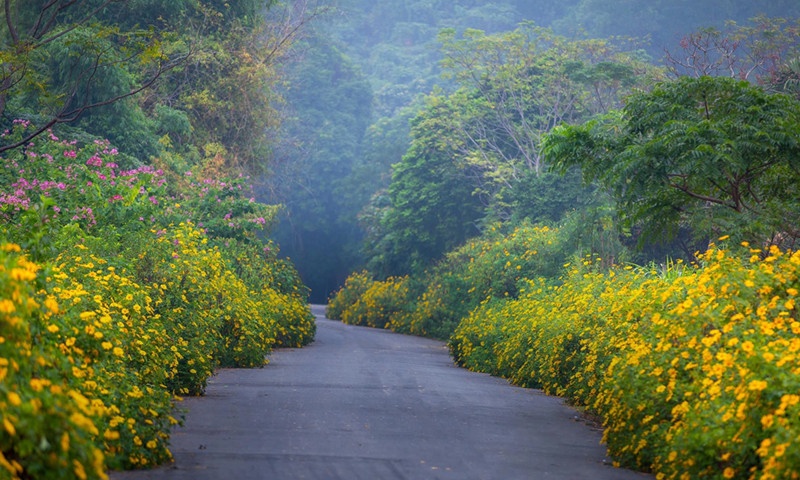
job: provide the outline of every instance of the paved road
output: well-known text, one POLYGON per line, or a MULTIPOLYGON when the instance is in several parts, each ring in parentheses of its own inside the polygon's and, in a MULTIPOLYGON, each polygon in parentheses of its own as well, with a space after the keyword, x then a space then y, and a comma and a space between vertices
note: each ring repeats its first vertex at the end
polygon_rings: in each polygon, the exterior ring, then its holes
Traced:
POLYGON ((176 463, 150 471, 114 473, 114 480, 297 479, 390 480, 399 479, 577 479, 608 480, 647 479, 647 475, 614 468, 606 463, 604 448, 599 443, 601 433, 577 419, 577 414, 560 400, 534 390, 512 387, 503 380, 455 367, 443 343, 379 330, 350 326, 324 319, 324 308, 314 306, 318 327, 316 342, 304 348, 276 351, 265 369, 220 371, 211 381, 205 397, 188 399, 183 403, 188 410, 185 426, 173 432, 172 445, 176 463))

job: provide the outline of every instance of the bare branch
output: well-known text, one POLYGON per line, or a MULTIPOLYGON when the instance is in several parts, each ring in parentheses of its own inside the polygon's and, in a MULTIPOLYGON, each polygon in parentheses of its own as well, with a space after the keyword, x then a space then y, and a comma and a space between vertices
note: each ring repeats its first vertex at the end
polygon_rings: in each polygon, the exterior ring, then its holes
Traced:
POLYGON ((669 186, 678 190, 684 193, 693 198, 705 201, 711 203, 720 205, 728 207, 738 211, 737 205, 733 205, 723 200, 718 198, 700 194, 691 190, 688 185, 685 184, 669 183, 669 186))

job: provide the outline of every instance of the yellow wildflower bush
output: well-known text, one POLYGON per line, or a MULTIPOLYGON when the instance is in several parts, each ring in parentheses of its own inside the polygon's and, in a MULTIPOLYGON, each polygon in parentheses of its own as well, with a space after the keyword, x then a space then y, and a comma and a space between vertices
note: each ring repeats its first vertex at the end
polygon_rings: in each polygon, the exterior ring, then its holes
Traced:
POLYGON ((211 279, 210 284, 220 297, 225 299, 222 309, 222 322, 220 326, 221 346, 216 359, 222 367, 241 367, 245 368, 260 367, 267 363, 266 357, 275 342, 276 322, 274 314, 269 311, 264 311, 265 303, 257 301, 257 296, 249 291, 244 283, 229 270, 223 270, 218 277, 211 279))
POLYGON ((383 281, 376 281, 371 284, 355 303, 346 308, 342 314, 342 321, 348 324, 368 326, 378 328, 388 328, 394 326, 399 326, 403 324, 403 320, 399 316, 407 314, 407 307, 412 300, 409 296, 408 277, 391 277, 383 281))
POLYGON ((289 262, 277 258, 278 251, 275 245, 266 245, 228 239, 219 244, 225 254, 231 270, 244 284, 256 302, 256 307, 265 318, 270 318, 274 324, 274 346, 300 347, 313 341, 316 331, 316 326, 314 317, 307 302, 308 290, 302 283, 296 270, 289 262))
POLYGON ((167 388, 178 395, 195 395, 204 392, 208 379, 213 373, 219 362, 218 354, 223 348, 222 328, 224 316, 229 313, 228 299, 221 288, 221 282, 215 282, 223 273, 225 264, 218 249, 209 247, 207 239, 202 232, 189 223, 183 223, 152 232, 150 241, 141 245, 142 250, 137 252, 137 278, 149 288, 154 314, 162 318, 166 329, 166 343, 178 359, 167 379, 167 388))
POLYGON ((341 320, 344 311, 355 303, 371 285, 374 281, 370 273, 365 271, 351 273, 342 287, 333 294, 329 300, 326 309, 326 317, 335 320, 341 320))
POLYGON ((179 361, 176 353, 169 349, 169 338, 162 318, 153 312, 152 301, 147 289, 137 284, 128 272, 93 254, 81 250, 81 245, 77 245, 73 253, 60 255, 52 268, 46 291, 41 292, 45 304, 58 309, 46 316, 47 324, 42 332, 41 341, 58 349, 66 358, 68 363, 60 366, 71 387, 78 391, 103 413, 93 420, 98 432, 97 437, 105 452, 107 466, 117 469, 155 465, 171 458, 167 445, 169 428, 175 421, 171 416, 172 396, 164 387, 179 361))
POLYGON ((28 261, 17 245, 5 243, 0 246, 0 408, 2 425, 0 429, 0 478, 20 479, 25 478, 69 479, 76 478, 106 478, 103 451, 94 443, 99 431, 94 420, 105 413, 104 406, 89 399, 71 384, 68 371, 73 359, 43 338, 52 330, 51 318, 60 312, 60 306, 51 297, 43 300, 35 293, 42 280, 38 266, 28 261))
POLYGON ((518 299, 486 302, 461 323, 449 342, 456 360, 465 366, 506 376, 519 384, 544 388, 547 392, 566 396, 575 404, 584 405, 601 416, 605 424, 604 439, 612 456, 621 464, 656 473, 657 478, 716 478, 797 479, 800 465, 800 329, 795 305, 800 287, 800 252, 782 252, 774 247, 766 253, 755 249, 742 255, 715 248, 699 256, 698 266, 668 273, 616 268, 604 273, 583 267, 570 269, 559 287, 533 281, 518 299))
POLYGON ((635 461, 649 449, 658 478, 731 478, 788 479, 800 477, 800 421, 797 395, 800 390, 800 327, 795 303, 800 287, 800 252, 783 252, 774 247, 766 253, 756 249, 744 255, 731 255, 730 251, 713 248, 701 256, 702 267, 651 293, 663 300, 664 306, 649 317, 639 337, 630 341, 608 373, 608 397, 598 405, 603 411, 635 410, 641 413, 626 417, 609 416, 609 447, 629 454, 630 447, 616 446, 615 436, 630 446, 633 430, 657 430, 656 445, 632 449, 635 461), (648 403, 621 393, 635 386, 646 393, 648 403), (630 422, 649 420, 635 429, 630 422))
POLYGON ((275 323, 275 347, 300 347, 306 345, 312 341, 316 332, 315 318, 311 313, 309 305, 299 297, 280 293, 268 287, 264 287, 262 291, 258 293, 260 309, 264 315, 273 318, 275 323))

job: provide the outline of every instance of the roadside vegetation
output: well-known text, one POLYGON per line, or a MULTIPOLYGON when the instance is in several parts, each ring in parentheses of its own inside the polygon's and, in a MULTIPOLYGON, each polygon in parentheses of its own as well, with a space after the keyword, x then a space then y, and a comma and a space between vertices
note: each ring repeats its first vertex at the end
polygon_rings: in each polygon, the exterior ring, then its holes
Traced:
POLYGON ((179 396, 203 394, 209 377, 219 367, 262 367, 272 347, 306 345, 316 330, 307 301, 329 298, 328 315, 345 322, 446 339, 457 363, 560 395, 603 419, 609 450, 619 464, 653 472, 660 478, 796 478, 800 467, 800 381, 797 308, 800 222, 800 12, 796 1, 700 2, 677 9, 673 0, 655 0, 645 16, 625 2, 578 0, 433 1, 341 0, 328 8, 303 0, 3 0, 0 32, 0 478, 106 478, 108 469, 145 468, 170 460, 169 437, 179 396), (738 18, 709 28, 692 23, 707 11, 738 18), (671 43, 668 36, 684 27, 691 32, 671 43))
POLYGON ((273 347, 306 345, 314 338, 315 325, 307 303, 308 291, 291 263, 279 257, 279 246, 267 238, 280 207, 256 201, 251 174, 261 171, 267 132, 280 121, 269 90, 278 77, 276 63, 293 37, 267 22, 263 2, 96 2, 26 1, 5 1, 0 49, 0 326, 0 479, 100 479, 110 470, 151 467, 169 460, 170 429, 181 422, 179 397, 203 394, 210 376, 220 367, 263 367, 273 347), (272 47, 270 58, 260 47, 272 47))
POLYGON ((800 330, 796 302, 800 288, 798 240, 800 164, 800 77, 796 23, 759 17, 749 26, 729 24, 726 31, 707 29, 691 33, 658 68, 609 40, 569 41, 530 25, 508 34, 442 32, 443 69, 459 88, 431 94, 412 122, 410 147, 394 169, 384 196, 367 212, 368 269, 351 276, 329 300, 328 315, 345 322, 446 339, 457 364, 510 379, 513 383, 561 396, 602 420, 606 444, 617 465, 654 473, 657 478, 795 479, 800 468, 800 396, 800 330))
MULTIPOLYGON (((57 471, 65 478, 104 478, 106 470, 151 466, 169 459, 168 443, 170 428, 179 421, 172 407, 177 396, 202 394, 208 379, 218 367, 262 367, 268 354, 276 346, 302 346, 313 339, 315 328, 306 300, 307 292, 290 264, 277 258, 277 245, 257 239, 256 233, 272 222, 277 208, 252 201, 246 178, 230 178, 199 169, 169 172, 149 166, 121 168, 118 153, 105 142, 78 143, 49 135, 29 142, 26 149, 5 156, 0 174, 3 235, 0 275, 2 293, 0 360, 0 408, 3 412, 0 461, 4 474, 13 478, 52 478, 57 471)), ((29 124, 20 120, 6 136, 24 136, 29 124)))

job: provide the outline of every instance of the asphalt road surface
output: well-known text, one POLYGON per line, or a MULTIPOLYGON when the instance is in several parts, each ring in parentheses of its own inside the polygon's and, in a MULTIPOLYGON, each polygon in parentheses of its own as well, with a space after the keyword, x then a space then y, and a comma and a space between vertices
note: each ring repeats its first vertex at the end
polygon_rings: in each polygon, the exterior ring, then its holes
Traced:
POLYGON ((579 415, 560 400, 535 390, 513 387, 504 380, 455 367, 443 342, 348 325, 324 319, 324 307, 314 306, 318 328, 316 342, 304 348, 274 351, 269 365, 262 369, 225 369, 212 378, 205 397, 185 399, 182 407, 188 410, 185 425, 173 431, 171 446, 176 462, 150 471, 112 473, 113 480, 177 479, 182 480, 319 479, 374 480, 415 479, 494 480, 533 479, 618 480, 651 478, 643 474, 610 467, 600 440, 601 432, 580 419, 579 415))

